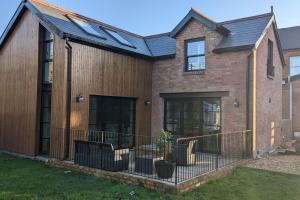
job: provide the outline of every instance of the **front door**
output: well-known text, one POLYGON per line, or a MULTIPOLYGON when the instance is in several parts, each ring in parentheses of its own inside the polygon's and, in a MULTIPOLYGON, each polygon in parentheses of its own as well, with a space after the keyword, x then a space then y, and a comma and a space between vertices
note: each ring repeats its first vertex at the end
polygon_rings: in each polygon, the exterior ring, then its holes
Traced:
POLYGON ((90 96, 89 117, 89 130, 95 130, 104 131, 104 138, 105 142, 114 144, 114 148, 121 148, 132 147, 134 142, 135 114, 135 99, 133 98, 114 97, 96 96, 90 96))

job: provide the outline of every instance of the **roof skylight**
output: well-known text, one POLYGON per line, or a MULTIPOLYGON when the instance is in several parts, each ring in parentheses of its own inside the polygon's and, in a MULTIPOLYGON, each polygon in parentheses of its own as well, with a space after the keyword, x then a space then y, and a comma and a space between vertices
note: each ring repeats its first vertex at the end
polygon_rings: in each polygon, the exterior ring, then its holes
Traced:
POLYGON ((80 19, 67 15, 68 18, 74 23, 82 29, 82 30, 91 35, 105 39, 105 37, 94 29, 87 21, 80 19))
POLYGON ((105 29, 106 33, 107 31, 108 33, 109 34, 116 40, 122 44, 127 46, 135 48, 132 44, 116 32, 112 30, 108 29, 105 29))

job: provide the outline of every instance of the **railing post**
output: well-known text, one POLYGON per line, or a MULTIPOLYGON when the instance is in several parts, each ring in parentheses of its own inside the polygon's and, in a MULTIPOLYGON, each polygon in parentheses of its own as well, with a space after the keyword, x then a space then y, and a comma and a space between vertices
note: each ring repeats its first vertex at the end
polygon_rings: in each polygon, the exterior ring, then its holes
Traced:
POLYGON ((219 134, 216 134, 216 152, 215 167, 217 171, 219 167, 219 134))
POLYGON ((178 151, 179 151, 178 144, 178 139, 176 139, 176 147, 175 145, 176 150, 175 153, 176 151, 175 159, 176 163, 175 161, 175 185, 177 185, 178 180, 178 176, 177 178, 178 174, 177 170, 178 168, 177 169, 178 163, 178 154, 179 156, 178 151))
POLYGON ((246 131, 242 131, 242 159, 246 158, 245 157, 246 151, 246 136, 245 138, 246 134, 245 135, 246 131))

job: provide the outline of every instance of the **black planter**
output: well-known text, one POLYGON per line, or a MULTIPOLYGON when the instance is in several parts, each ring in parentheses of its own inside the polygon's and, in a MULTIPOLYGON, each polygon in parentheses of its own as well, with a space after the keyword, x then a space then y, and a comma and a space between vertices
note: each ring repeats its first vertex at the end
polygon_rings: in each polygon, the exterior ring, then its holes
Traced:
POLYGON ((168 179, 172 177, 175 167, 175 164, 177 163, 165 160, 160 160, 155 162, 155 167, 158 177, 162 179, 168 179))

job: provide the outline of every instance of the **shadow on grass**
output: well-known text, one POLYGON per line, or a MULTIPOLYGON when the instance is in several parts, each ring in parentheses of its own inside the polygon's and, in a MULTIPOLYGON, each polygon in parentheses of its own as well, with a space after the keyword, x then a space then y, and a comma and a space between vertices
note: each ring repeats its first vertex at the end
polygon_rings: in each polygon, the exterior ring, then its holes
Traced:
POLYGON ((44 163, 15 157, 5 154, 0 154, 0 199, 70 199, 74 200, 81 199, 93 200, 100 199, 177 199, 219 200, 236 200, 240 199, 259 200, 266 200, 270 199, 275 200, 287 199, 290 200, 299 199, 300 195, 300 176, 291 175, 241 167, 236 169, 232 174, 224 178, 211 182, 184 194, 177 196, 153 192, 139 186, 132 186, 118 182, 92 176, 73 171, 66 173, 68 170, 56 168, 49 166, 44 163))

